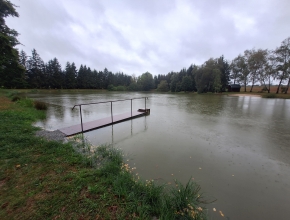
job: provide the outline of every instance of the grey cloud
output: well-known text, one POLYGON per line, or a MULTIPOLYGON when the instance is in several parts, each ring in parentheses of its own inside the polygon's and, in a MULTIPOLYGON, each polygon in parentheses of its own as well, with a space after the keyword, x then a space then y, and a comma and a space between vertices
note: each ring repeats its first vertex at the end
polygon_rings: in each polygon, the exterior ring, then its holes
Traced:
POLYGON ((81 1, 65 0, 61 1, 53 0, 49 1, 43 0, 12 0, 13 3, 21 7, 17 9, 21 18, 8 18, 8 25, 15 29, 21 34, 19 38, 20 42, 26 46, 18 46, 29 54, 34 47, 45 61, 57 57, 61 63, 63 67, 67 61, 75 62, 77 66, 81 64, 89 66, 93 69, 101 70, 106 67, 113 72, 122 71, 127 74, 140 74, 149 70, 154 74, 165 74, 171 71, 177 71, 192 64, 200 65, 210 58, 215 58, 224 55, 226 59, 230 60, 247 49, 255 48, 272 49, 280 45, 281 41, 290 36, 289 15, 290 2, 286 0, 253 1, 227 0, 207 0, 203 1, 179 0, 171 1, 163 0, 135 1, 137 0, 111 1, 104 0, 100 1, 87 0, 81 1))

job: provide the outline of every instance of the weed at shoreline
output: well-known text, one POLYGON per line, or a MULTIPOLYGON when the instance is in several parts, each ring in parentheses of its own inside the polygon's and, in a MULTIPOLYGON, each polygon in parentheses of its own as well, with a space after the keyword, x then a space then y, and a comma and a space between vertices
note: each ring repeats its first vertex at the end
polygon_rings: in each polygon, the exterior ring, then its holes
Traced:
POLYGON ((33 106, 34 104, 34 107, 38 110, 47 110, 48 107, 46 103, 41 101, 34 101, 33 106))
POLYGON ((25 97, 21 96, 21 93, 18 91, 16 91, 12 90, 14 91, 9 91, 6 95, 6 97, 10 98, 12 102, 19 102, 20 105, 26 107, 33 107, 38 110, 47 110, 48 106, 45 102, 41 101, 36 101, 38 100, 33 101, 32 99, 25 97))
MULTIPOLYGON (((190 179, 184 187, 180 182, 175 181, 175 186, 173 187, 166 186, 165 184, 161 185, 151 180, 142 181, 138 175, 133 175, 132 172, 135 168, 131 168, 124 160, 122 154, 124 153, 110 145, 99 146, 95 147, 90 144, 88 140, 84 139, 82 134, 73 137, 72 139, 77 143, 74 147, 78 152, 82 154, 90 161, 90 165, 97 169, 98 176, 105 181, 105 183, 112 186, 111 192, 120 199, 126 200, 126 205, 125 209, 127 213, 133 213, 131 218, 149 219, 153 216, 157 216, 161 219, 206 219, 206 210, 201 205, 206 203, 200 194, 200 186, 190 179)), ((88 187, 90 194, 99 193, 101 185, 99 184, 88 187)))

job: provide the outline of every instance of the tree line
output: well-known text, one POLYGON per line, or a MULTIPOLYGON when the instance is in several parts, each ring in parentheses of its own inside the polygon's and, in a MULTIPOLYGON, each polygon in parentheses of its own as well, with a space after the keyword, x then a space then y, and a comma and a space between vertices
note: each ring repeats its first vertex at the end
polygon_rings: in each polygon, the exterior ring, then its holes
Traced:
POLYGON ((257 49, 245 50, 243 54, 240 54, 231 61, 226 60, 223 55, 218 58, 211 58, 201 65, 192 64, 188 68, 184 68, 177 72, 172 71, 164 75, 160 74, 153 77, 151 73, 147 72, 138 77, 128 75, 121 72, 113 73, 106 68, 101 71, 93 70, 85 65, 81 65, 78 70, 74 62, 67 62, 63 70, 57 58, 54 58, 45 63, 34 48, 30 57, 23 50, 19 53, 15 46, 19 43, 17 39, 18 33, 6 25, 5 18, 9 16, 19 17, 14 6, 9 0, 0 0, 0 46, 1 50, 0 59, 0 88, 35 88, 58 89, 103 89, 114 90, 147 91, 153 89, 160 91, 169 91, 173 92, 186 91, 196 91, 200 93, 211 92, 221 92, 226 91, 230 82, 242 84, 246 92, 246 85, 251 85, 250 93, 257 82, 264 86, 264 90, 270 92, 270 88, 273 82, 279 82, 276 93, 278 93, 283 83, 287 83, 283 89, 286 94, 290 83, 290 37, 282 41, 281 45, 274 50, 262 49, 257 49))
POLYGON ((286 83, 286 85, 283 89, 284 93, 286 94, 289 88, 290 80, 290 37, 283 40, 280 46, 273 50, 263 49, 257 49, 245 50, 243 54, 238 55, 231 63, 231 79, 235 82, 241 83, 244 87, 244 91, 246 91, 246 86, 250 84, 251 86, 250 92, 252 92, 253 87, 257 82, 264 86, 264 90, 270 92, 272 83, 275 81, 278 81, 278 85, 276 93, 279 93, 282 83, 286 83))
POLYGON ((178 92, 183 91, 196 91, 200 93, 211 92, 217 92, 226 91, 228 85, 230 80, 230 64, 227 62, 222 55, 221 57, 215 59, 211 58, 202 65, 190 65, 188 69, 183 68, 180 72, 170 72, 166 75, 159 75, 154 77, 154 84, 158 91, 164 91, 178 92))
POLYGON ((286 94, 289 88, 290 80, 290 36, 288 38, 282 41, 281 45, 274 50, 262 49, 257 49, 245 50, 243 54, 240 54, 231 61, 225 60, 223 56, 215 59, 211 58, 201 65, 192 65, 187 69, 183 69, 179 72, 170 72, 166 75, 159 75, 154 77, 155 88, 160 91, 169 91, 173 92, 186 91, 196 91, 200 93, 211 92, 221 92, 226 91, 228 86, 231 81, 235 84, 238 83, 242 85, 245 92, 248 85, 251 85, 250 92, 253 90, 253 86, 257 83, 263 84, 263 89, 269 93, 274 82, 278 82, 276 93, 279 93, 280 89, 286 94), (287 86, 281 87, 284 82, 287 86))
POLYGON ((33 49, 30 57, 22 50, 20 53, 20 63, 25 69, 25 78, 23 86, 27 88, 34 88, 57 89, 107 89, 110 84, 117 86, 130 86, 131 78, 132 77, 120 72, 114 74, 106 68, 102 71, 93 70, 85 65, 81 65, 78 70, 74 62, 67 62, 65 67, 63 70, 57 58, 53 58, 46 63, 45 64, 35 49, 33 49))

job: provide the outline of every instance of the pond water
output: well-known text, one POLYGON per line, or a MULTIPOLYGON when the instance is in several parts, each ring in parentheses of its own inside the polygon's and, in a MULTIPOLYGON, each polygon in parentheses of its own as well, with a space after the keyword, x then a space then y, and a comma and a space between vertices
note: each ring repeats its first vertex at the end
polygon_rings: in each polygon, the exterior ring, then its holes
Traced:
MULTIPOLYGON (((50 103, 46 120, 37 122, 36 125, 49 130, 53 130, 80 123, 79 113, 78 109, 70 110, 75 104, 141 97, 148 96, 147 105, 151 112, 150 116, 142 117, 100 129, 85 133, 85 137, 95 145, 110 143, 124 151, 131 167, 136 167, 135 172, 143 179, 155 179, 162 183, 173 184, 175 178, 184 184, 192 177, 201 187, 205 197, 209 200, 218 200, 206 206, 209 210, 209 219, 264 219, 289 219, 290 213, 290 100, 274 99, 265 99, 258 97, 237 97, 221 95, 133 93, 95 92, 54 92, 52 93, 36 93, 27 95, 34 99, 50 103), (221 216, 219 210, 223 213, 225 217, 221 216)), ((110 116, 110 103, 83 107, 83 121, 89 121, 110 116)), ((114 114, 130 112, 130 101, 113 103, 113 110, 114 114)), ((144 107, 144 100, 133 100, 133 110, 144 107)))

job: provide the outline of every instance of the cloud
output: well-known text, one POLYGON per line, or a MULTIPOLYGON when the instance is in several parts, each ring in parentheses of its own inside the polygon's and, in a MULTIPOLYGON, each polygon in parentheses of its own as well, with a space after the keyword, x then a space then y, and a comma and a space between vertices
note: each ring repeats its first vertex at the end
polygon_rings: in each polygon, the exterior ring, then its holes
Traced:
POLYGON ((133 0, 118 1, 114 0, 110 1, 104 0, 100 1, 86 0, 82 1, 72 0, 47 0, 13 0, 13 4, 21 6, 17 8, 20 18, 8 18, 7 22, 10 27, 15 29, 21 34, 19 40, 24 46, 18 46, 29 54, 34 47, 45 62, 55 57, 59 60, 63 67, 67 61, 75 62, 77 66, 82 64, 101 71, 106 67, 113 72, 121 71, 127 74, 134 74, 139 75, 147 71, 155 75, 160 74, 166 74, 171 71, 177 71, 192 64, 200 65, 210 58, 215 58, 224 55, 226 59, 230 60, 247 49, 257 48, 274 49, 286 38, 290 36, 290 27, 288 23, 290 16, 287 10, 290 8, 290 2, 286 0, 259 0, 255 1, 209 0, 201 1, 179 0, 172 1, 158 0, 139 1, 133 0))

